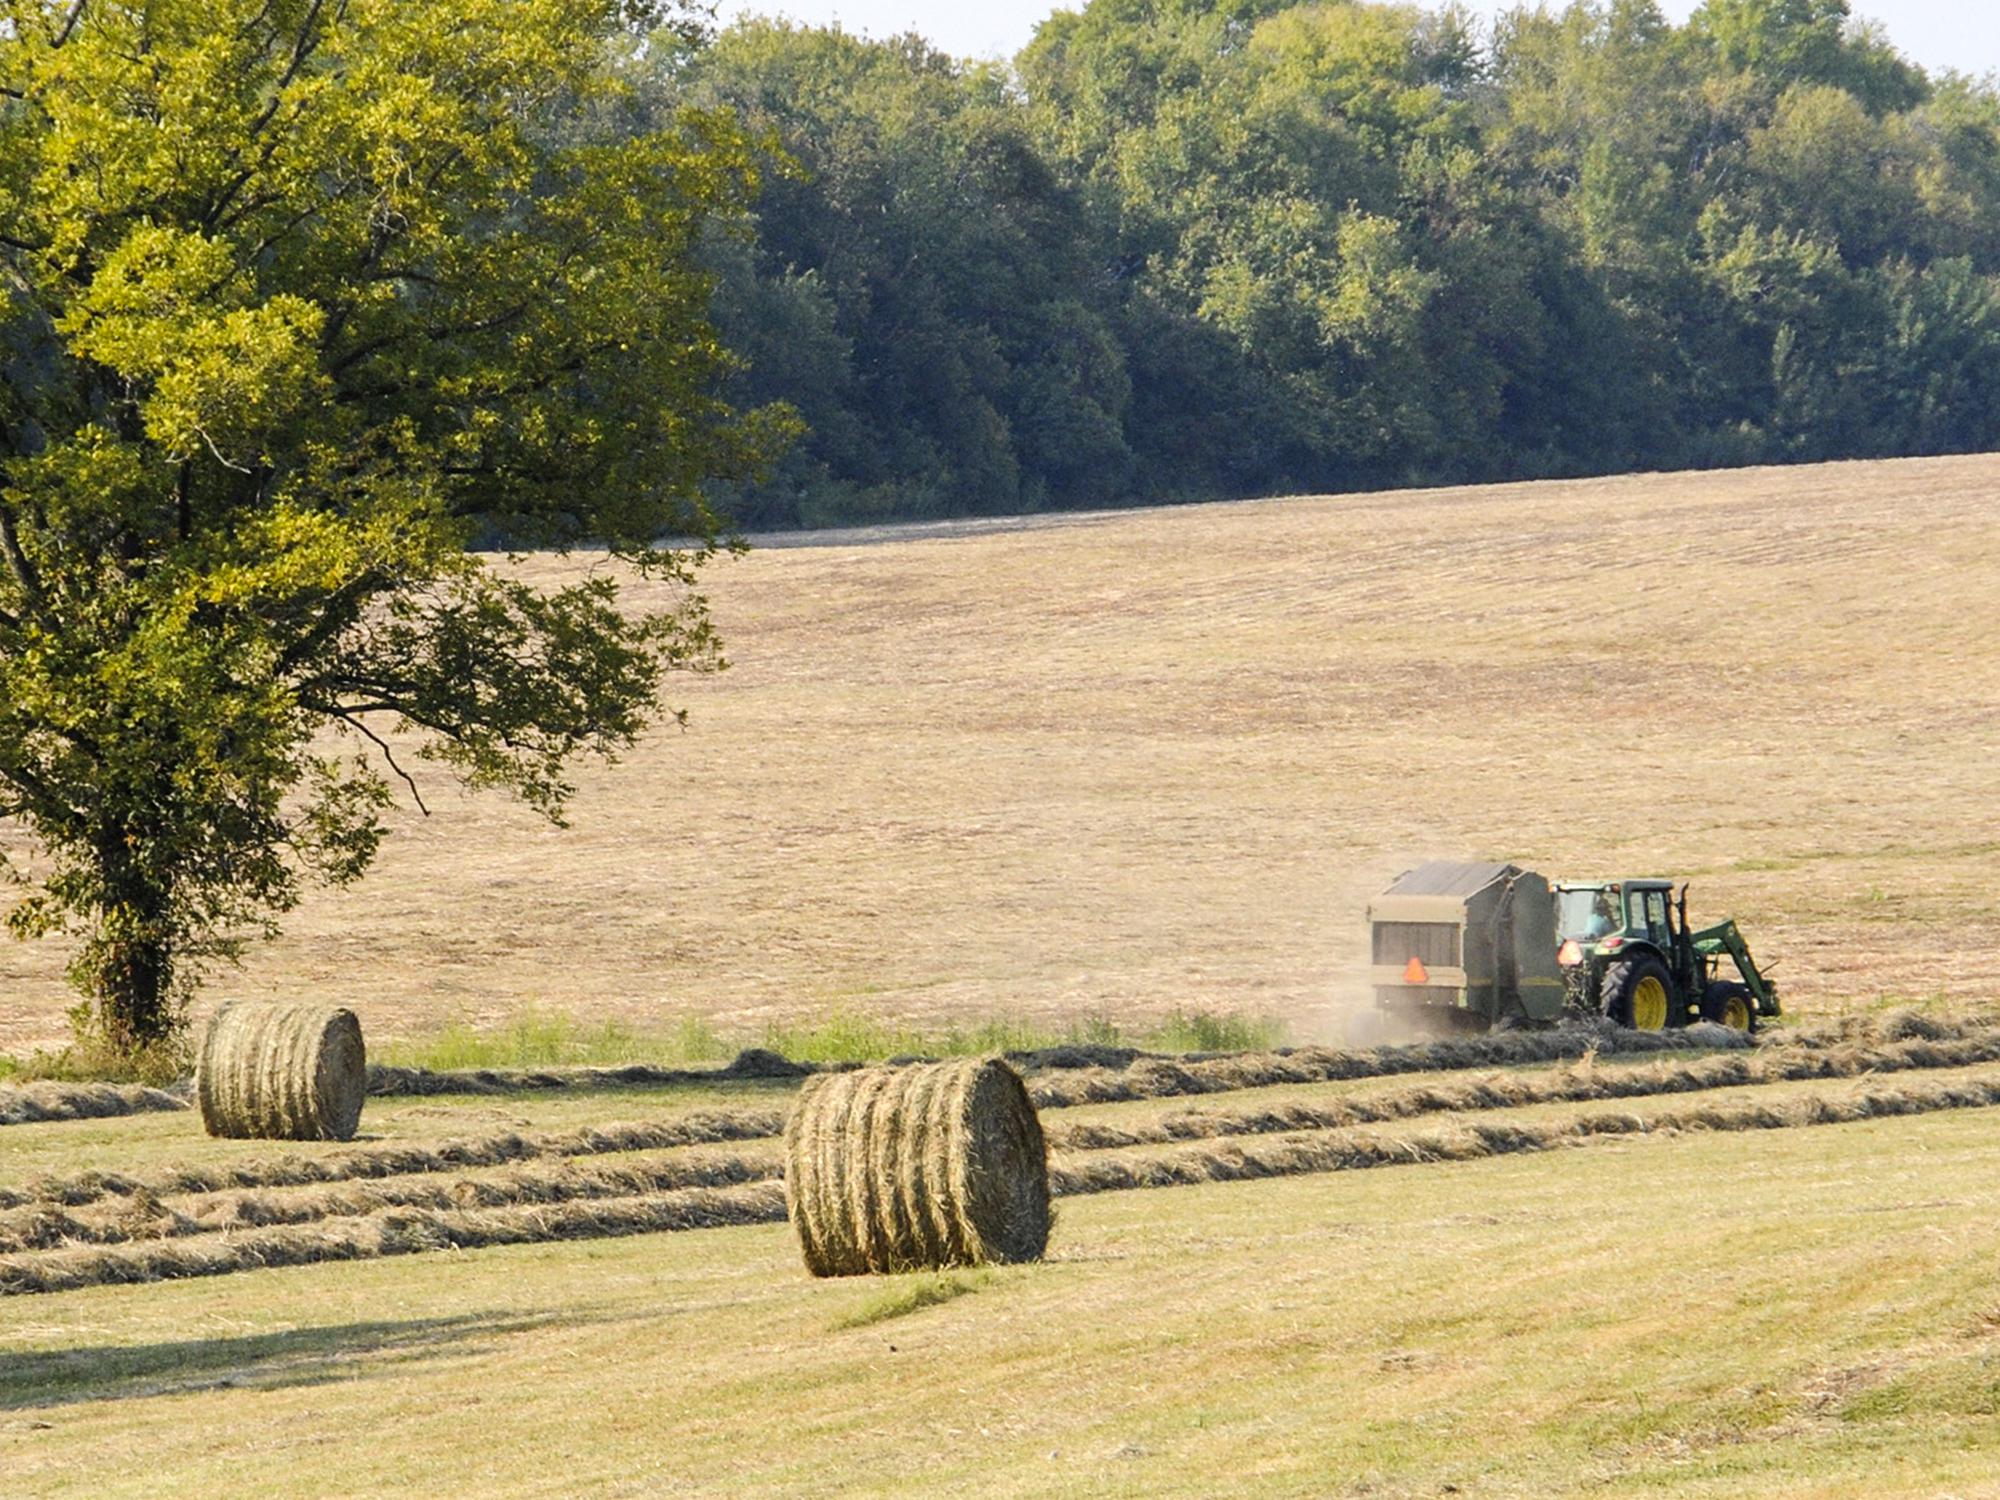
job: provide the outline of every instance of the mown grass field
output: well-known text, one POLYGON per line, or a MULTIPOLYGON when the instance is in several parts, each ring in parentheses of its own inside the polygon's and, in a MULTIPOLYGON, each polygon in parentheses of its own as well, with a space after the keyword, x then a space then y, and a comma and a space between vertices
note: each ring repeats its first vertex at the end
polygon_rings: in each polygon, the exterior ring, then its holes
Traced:
MULTIPOLYGON (((212 995, 316 995, 355 1004, 372 1039, 513 1020, 526 1006, 668 1035, 686 1022, 735 1042, 842 1014, 928 1028, 1001 1019, 1061 1028, 1096 1015, 1132 1025, 1182 1009, 1280 1017, 1301 1040, 1334 1033, 1360 957, 1365 899, 1410 862, 1433 856, 1515 857, 1553 874, 1688 874, 1697 914, 1737 914, 1801 1014, 1875 1005, 1885 997, 1982 997, 2000 968, 2000 756, 2000 458, 1968 458, 1212 505, 768 548, 716 565, 707 582, 735 667, 674 688, 692 727, 658 734, 622 767, 585 773, 571 831, 431 781, 432 818, 403 813, 375 874, 348 893, 319 893, 212 995)), ((0 944, 0 1052, 62 1041, 61 949, 0 944)))
MULTIPOLYGON (((1058 1107, 1083 1073, 1037 1074, 1062 1198, 1043 1265, 814 1283, 783 1221, 774 1129, 794 1085, 771 1081, 371 1099, 354 1146, 209 1141, 189 1111, 0 1127, 0 1494, 959 1494, 2000 1497, 2000 1024, 1990 1012, 2000 968, 2000 601, 2000 458, 1190 508, 773 549, 718 567, 715 602, 740 666, 688 690, 695 724, 585 784, 574 831, 556 834, 497 804, 433 795, 439 817, 404 821, 371 882, 310 905, 219 994, 308 994, 356 1004, 381 1056, 438 1063, 711 1053, 774 1033, 828 1057, 948 1035, 967 1045, 1120 1034, 1202 1045, 1204 1016, 1266 1017, 1301 1042, 1341 1032, 1370 891, 1427 855, 1508 854, 1553 872, 1689 874, 1697 912, 1737 914, 1785 987, 1790 1024, 1753 1054, 1626 1056, 1262 1084, 1058 1107), (1731 1074, 1819 1047, 1848 1059, 1830 1075, 1731 1074), (756 1117, 757 1131, 662 1144, 690 1121, 756 1117), (1591 1097, 1592 1076, 1674 1079, 1691 1085, 1591 1097), (1952 1025, 1879 1018, 1908 999, 1952 1025)), ((61 1040, 59 953, 0 948, 0 1050, 61 1040)))
POLYGON ((1045 1265, 816 1284, 782 1224, 256 1271, 210 1280, 88 1290, 0 1302, 0 1457, 12 1492, 32 1495, 393 1493, 1020 1494, 1963 1496, 2000 1494, 2000 1285, 2000 1137, 1991 1110, 1740 1134, 1624 1139, 1543 1155, 1065 1199, 1045 1265))

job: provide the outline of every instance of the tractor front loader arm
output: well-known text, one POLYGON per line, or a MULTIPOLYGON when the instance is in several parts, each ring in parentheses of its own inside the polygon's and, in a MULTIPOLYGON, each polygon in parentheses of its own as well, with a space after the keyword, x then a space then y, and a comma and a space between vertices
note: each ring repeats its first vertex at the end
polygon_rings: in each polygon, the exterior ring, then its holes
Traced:
POLYGON ((1759 1016, 1778 1016, 1780 1009, 1776 987, 1759 970, 1735 921, 1731 919, 1692 934, 1692 943, 1697 952, 1709 956, 1728 953, 1756 1001, 1759 1016))

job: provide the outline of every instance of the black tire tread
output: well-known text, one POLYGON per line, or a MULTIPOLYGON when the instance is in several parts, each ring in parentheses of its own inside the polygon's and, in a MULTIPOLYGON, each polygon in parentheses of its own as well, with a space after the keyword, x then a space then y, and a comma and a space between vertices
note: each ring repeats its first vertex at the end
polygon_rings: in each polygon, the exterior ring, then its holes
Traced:
POLYGON ((1650 954, 1643 954, 1609 964, 1603 971, 1598 990, 1599 1010, 1615 1023, 1628 1029, 1633 1029, 1632 996, 1640 980, 1646 973, 1656 973, 1666 988, 1668 999, 1667 1030, 1686 1024, 1685 1007, 1666 964, 1650 954))

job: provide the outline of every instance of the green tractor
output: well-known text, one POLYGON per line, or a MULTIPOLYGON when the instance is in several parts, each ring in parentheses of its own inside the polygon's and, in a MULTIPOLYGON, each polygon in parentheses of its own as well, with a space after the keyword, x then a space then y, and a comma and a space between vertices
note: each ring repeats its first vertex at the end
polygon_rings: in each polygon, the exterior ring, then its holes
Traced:
POLYGON ((1553 887, 1560 967, 1569 1008, 1600 1012, 1622 1026, 1654 1031, 1705 1020, 1748 1032, 1761 1018, 1780 1014, 1777 988, 1760 972, 1734 920, 1694 931, 1687 920, 1687 887, 1656 878, 1598 883, 1556 883, 1553 887), (1723 956, 1733 960, 1736 979, 1721 976, 1723 956))

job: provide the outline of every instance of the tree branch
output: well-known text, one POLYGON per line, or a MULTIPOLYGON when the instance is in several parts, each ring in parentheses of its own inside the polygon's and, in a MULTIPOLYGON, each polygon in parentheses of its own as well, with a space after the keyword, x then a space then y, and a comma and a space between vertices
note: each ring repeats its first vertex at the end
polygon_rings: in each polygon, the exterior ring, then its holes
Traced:
POLYGON ((33 610, 39 613, 45 597, 39 576, 21 548, 13 517, 5 507, 0 505, 0 555, 5 557, 11 576, 33 610))
POLYGON ((333 711, 331 716, 352 727, 376 745, 390 768, 403 782, 410 792, 420 812, 426 817, 430 815, 416 782, 396 760, 389 744, 353 712, 333 711))
POLYGON ((73 5, 59 33, 52 42, 52 49, 60 48, 67 43, 88 5, 88 0, 76 0, 73 5))

